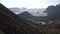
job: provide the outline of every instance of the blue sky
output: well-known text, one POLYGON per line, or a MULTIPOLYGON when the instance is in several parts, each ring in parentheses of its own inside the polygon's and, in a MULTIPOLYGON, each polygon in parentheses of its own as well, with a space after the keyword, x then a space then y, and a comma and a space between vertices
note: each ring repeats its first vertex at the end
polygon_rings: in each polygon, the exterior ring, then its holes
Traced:
POLYGON ((9 8, 13 7, 17 7, 22 8, 22 7, 31 8, 45 8, 49 6, 50 5, 55 5, 60 3, 60 0, 0 0, 0 4, 1 3, 7 7, 9 8))

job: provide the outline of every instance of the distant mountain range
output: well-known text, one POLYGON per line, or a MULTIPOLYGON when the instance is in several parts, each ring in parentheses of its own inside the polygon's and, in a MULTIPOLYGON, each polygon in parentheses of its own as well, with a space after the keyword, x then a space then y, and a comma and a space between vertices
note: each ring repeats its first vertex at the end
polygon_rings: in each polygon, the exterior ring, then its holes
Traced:
POLYGON ((10 9, 13 13, 17 14, 21 12, 21 9, 17 7, 13 7, 15 8, 9 8, 9 11, 10 9))
POLYGON ((37 20, 46 19, 46 16, 35 16, 28 12, 29 11, 25 11, 19 14, 17 14, 18 16, 25 19, 26 20, 32 20, 30 21, 34 20, 37 20))
POLYGON ((16 13, 19 13, 17 14, 20 18, 21 17, 25 19, 35 19, 33 20, 39 19, 37 20, 42 19, 42 17, 48 16, 47 15, 47 13, 43 12, 47 9, 42 8, 44 9, 28 9, 26 10, 25 8, 21 9, 22 8, 9 8, 10 10, 16 13))
POLYGON ((38 16, 36 17, 41 16, 47 16, 47 13, 45 12, 43 12, 47 9, 45 8, 41 9, 31 9, 27 11, 34 16, 38 16))
POLYGON ((27 10, 27 8, 21 8, 15 7, 13 8, 9 8, 9 10, 10 10, 16 14, 23 12, 27 10))
POLYGON ((21 8, 16 7, 14 8, 8 8, 13 12, 19 14, 20 13, 24 13, 22 12, 26 11, 33 15, 34 16, 46 16, 48 14, 43 11, 47 10, 45 8, 41 9, 33 9, 21 8))
MULTIPOLYGON (((55 5, 57 6, 48 6, 48 8, 38 9, 29 9, 18 14, 17 13, 18 16, 27 20, 35 20, 40 21, 38 20, 48 21, 48 23, 51 19, 52 22, 56 17, 60 17, 60 5, 55 5)), ((19 9, 19 13, 21 10, 22 9, 19 9)), ((16 10, 16 9, 15 8, 15 10, 16 10)))
POLYGON ((12 11, 17 12, 21 11, 21 9, 17 7, 13 8, 8 8, 12 11))

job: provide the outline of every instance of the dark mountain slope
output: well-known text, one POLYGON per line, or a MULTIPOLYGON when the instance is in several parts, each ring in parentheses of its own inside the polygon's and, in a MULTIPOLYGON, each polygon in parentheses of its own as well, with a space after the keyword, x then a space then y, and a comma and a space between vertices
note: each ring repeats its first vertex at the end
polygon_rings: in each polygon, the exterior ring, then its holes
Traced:
POLYGON ((55 5, 57 6, 50 6, 46 9, 46 13, 47 12, 49 17, 60 17, 60 5, 55 5))
POLYGON ((42 20, 46 19, 46 16, 34 16, 30 13, 28 11, 24 11, 24 12, 17 14, 18 16, 25 19, 26 20, 32 21, 33 19, 35 21, 42 20))
POLYGON ((0 29, 7 34, 42 34, 42 31, 41 33, 38 29, 34 28, 31 24, 28 24, 30 23, 26 21, 19 17, 13 13, 11 11, 1 4, 0 5, 0 29))
POLYGON ((32 15, 27 11, 24 12, 19 14, 17 14, 17 15, 22 18, 27 19, 33 19, 35 17, 32 15))

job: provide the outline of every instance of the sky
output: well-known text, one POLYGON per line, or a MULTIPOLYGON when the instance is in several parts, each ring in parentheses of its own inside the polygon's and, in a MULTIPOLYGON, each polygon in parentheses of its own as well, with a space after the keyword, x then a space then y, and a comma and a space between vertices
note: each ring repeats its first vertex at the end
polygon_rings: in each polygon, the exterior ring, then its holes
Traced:
POLYGON ((32 8, 46 8, 51 5, 55 5, 60 3, 60 0, 0 0, 0 4, 1 3, 7 7, 9 8, 16 7, 23 8, 21 7, 32 8))

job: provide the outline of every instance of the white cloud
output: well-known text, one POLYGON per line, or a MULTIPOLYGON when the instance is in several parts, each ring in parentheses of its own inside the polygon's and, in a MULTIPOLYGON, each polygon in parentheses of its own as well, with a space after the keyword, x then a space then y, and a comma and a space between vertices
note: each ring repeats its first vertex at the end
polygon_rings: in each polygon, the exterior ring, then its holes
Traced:
POLYGON ((45 8, 49 6, 50 5, 54 5, 60 3, 60 0, 1 0, 1 3, 5 5, 7 7, 21 7, 34 8, 45 8))

